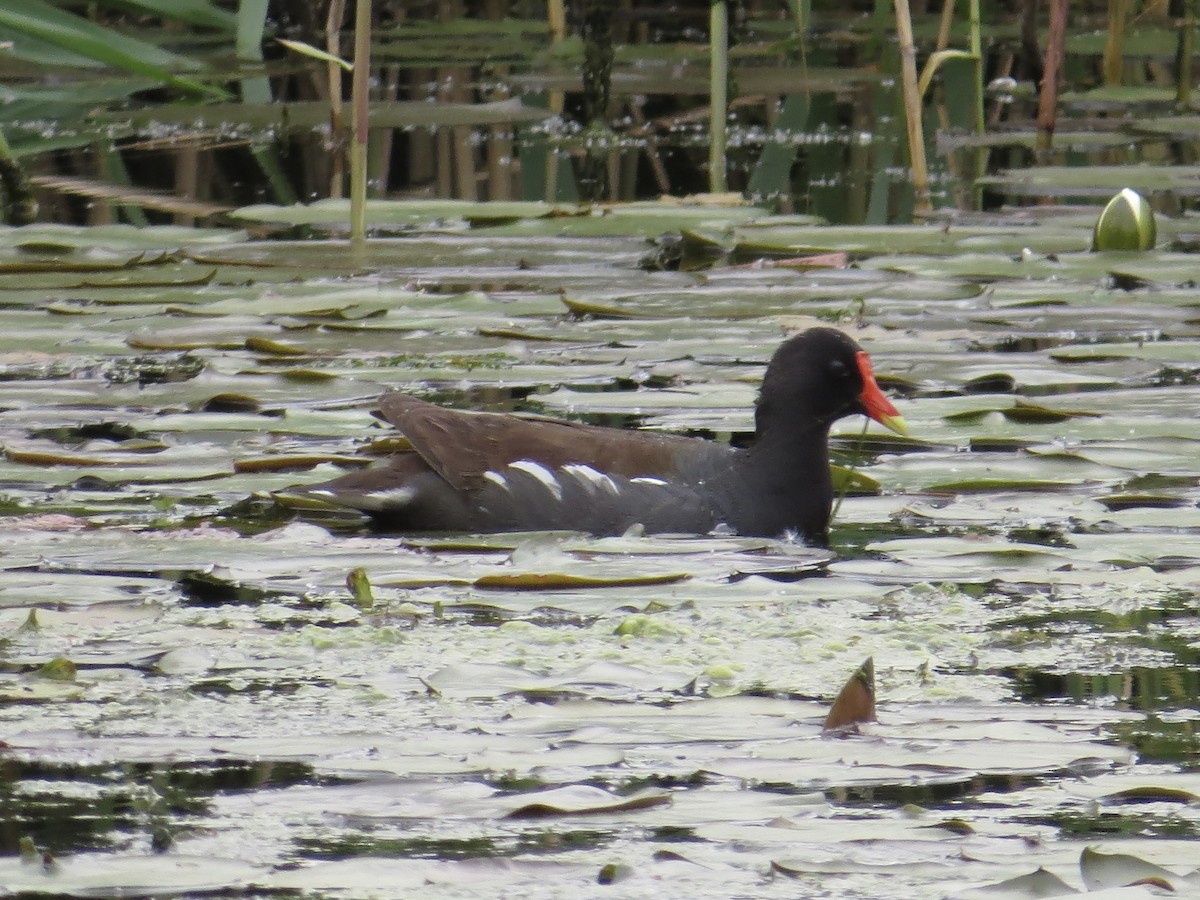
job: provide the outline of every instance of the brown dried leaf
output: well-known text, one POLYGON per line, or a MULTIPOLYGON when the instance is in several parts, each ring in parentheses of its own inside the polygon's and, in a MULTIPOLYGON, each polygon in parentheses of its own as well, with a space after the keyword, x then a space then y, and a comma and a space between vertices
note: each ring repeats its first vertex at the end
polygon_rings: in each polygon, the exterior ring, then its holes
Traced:
POLYGON ((873 657, 868 657, 855 673, 849 679, 834 702, 823 726, 823 732, 847 728, 862 723, 876 720, 873 657))

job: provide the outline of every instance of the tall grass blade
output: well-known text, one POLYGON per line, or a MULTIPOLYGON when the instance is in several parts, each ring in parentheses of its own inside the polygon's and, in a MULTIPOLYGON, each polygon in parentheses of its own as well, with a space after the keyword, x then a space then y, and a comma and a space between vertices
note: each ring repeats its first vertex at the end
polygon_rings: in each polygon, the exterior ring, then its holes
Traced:
POLYGON ((79 58, 76 65, 83 66, 95 62, 151 78, 186 94, 223 98, 227 95, 219 88, 175 73, 182 71, 196 73, 206 68, 201 62, 162 49, 154 45, 106 28, 81 17, 57 8, 41 0, 6 0, 0 7, 0 30, 9 32, 20 51, 20 37, 27 36, 67 51, 79 58))

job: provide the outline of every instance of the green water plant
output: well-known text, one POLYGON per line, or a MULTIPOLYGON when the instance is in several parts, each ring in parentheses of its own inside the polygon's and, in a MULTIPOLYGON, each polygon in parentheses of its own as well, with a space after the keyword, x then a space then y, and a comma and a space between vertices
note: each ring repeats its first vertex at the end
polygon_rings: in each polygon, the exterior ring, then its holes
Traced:
POLYGON ((907 0, 894 0, 897 31, 901 53, 901 81, 915 200, 914 211, 918 217, 929 213, 932 208, 929 192, 918 78, 916 68, 916 52, 913 33, 911 12, 907 0))
POLYGON ((1132 188, 1124 188, 1107 203, 1097 221, 1093 231, 1092 251, 1120 250, 1144 251, 1153 249, 1157 239, 1157 227, 1153 210, 1147 200, 1132 188))
POLYGON ((712 4, 710 11, 710 44, 711 50, 710 73, 710 131, 709 190, 717 194, 726 190, 726 129, 728 77, 728 10, 725 2, 719 0, 712 4))
POLYGON ((372 7, 369 0, 357 0, 355 18, 354 60, 352 89, 353 127, 349 163, 351 186, 351 236, 360 252, 366 231, 366 204, 368 149, 369 75, 372 7))
MULTIPOLYGON (((174 89, 184 96, 206 98, 225 98, 226 91, 205 81, 207 66, 199 60, 166 50, 154 44, 107 27, 41 0, 13 0, 0 7, 0 35, 14 42, 10 52, 17 57, 48 65, 63 65, 73 68, 107 65, 157 82, 174 89)), ((165 9, 156 11, 181 21, 230 32, 236 20, 230 15, 208 3, 184 3, 172 13, 165 9)))

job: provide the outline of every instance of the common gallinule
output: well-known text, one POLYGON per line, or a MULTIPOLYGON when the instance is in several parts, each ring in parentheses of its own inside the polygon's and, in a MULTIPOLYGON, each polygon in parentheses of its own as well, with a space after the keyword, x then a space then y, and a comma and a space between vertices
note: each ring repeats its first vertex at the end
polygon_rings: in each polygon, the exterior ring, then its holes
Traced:
POLYGON ((797 535, 812 543, 825 543, 833 495, 827 443, 831 424, 846 415, 864 414, 897 432, 906 432, 903 419, 877 386, 867 354, 850 338, 836 329, 812 328, 785 341, 774 354, 765 373, 755 411, 756 434, 746 450, 697 438, 443 408, 396 391, 381 396, 381 414, 411 442, 412 449, 395 453, 385 464, 287 492, 357 509, 388 530, 490 532, 561 529, 616 535, 639 523, 647 532, 706 533, 723 524, 742 535, 770 536, 797 535))

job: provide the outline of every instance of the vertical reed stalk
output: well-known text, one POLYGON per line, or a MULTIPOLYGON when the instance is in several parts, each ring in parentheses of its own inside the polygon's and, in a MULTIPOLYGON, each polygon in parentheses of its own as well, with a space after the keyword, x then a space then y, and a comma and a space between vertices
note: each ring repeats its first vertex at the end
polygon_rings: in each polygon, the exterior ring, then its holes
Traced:
POLYGON ((1064 53, 1066 23, 1069 0, 1051 0, 1049 24, 1043 69, 1043 77, 1039 99, 1037 156, 1042 163, 1048 162, 1049 152, 1052 148, 1054 131, 1056 126, 1059 76, 1064 53))
POLYGON ((726 150, 727 146, 728 68, 728 8, 725 0, 716 0, 710 6, 710 141, 709 164, 709 190, 714 193, 723 193, 727 188, 726 150))
MULTIPOLYGON (((980 4, 979 0, 969 0, 969 28, 970 52, 974 56, 975 120, 975 130, 977 135, 983 135, 986 128, 984 101, 985 77, 985 66, 982 50, 980 4)), ((975 158, 976 166, 975 177, 979 178, 986 174, 988 155, 988 147, 980 145, 977 149, 975 158)))
POLYGON ((900 51, 901 82, 905 112, 914 190, 914 216, 920 217, 931 212, 932 208, 929 192, 922 120, 922 114, 916 66, 916 55, 908 0, 893 0, 895 12, 900 51))
MULTIPOLYGON (((555 202, 558 192, 559 154, 551 142, 547 142, 544 177, 544 200, 549 203, 555 202)), ((547 0, 547 17, 552 47, 562 42, 566 35, 566 21, 564 0, 547 0)), ((548 108, 552 113, 561 116, 565 105, 565 94, 561 91, 550 91, 548 97, 548 108)))
POLYGON ((936 50, 943 50, 948 47, 951 35, 953 20, 954 9, 956 4, 955 0, 943 0, 943 3, 936 42, 936 50))
MULTIPOLYGON (((328 94, 330 107, 330 154, 329 197, 338 199, 344 195, 345 161, 345 135, 344 106, 342 96, 342 67, 332 61, 327 63, 328 94)), ((345 0, 331 0, 327 11, 326 26, 326 50, 331 56, 341 58, 340 33, 345 13, 345 0)))
POLYGON ((1128 14, 1128 0, 1109 0, 1108 10, 1107 36, 1103 58, 1103 68, 1104 82, 1106 86, 1121 85, 1123 69, 1123 45, 1128 14))
POLYGON ((361 252, 365 248, 366 226, 367 165, 368 158, 369 104, 372 8, 371 0, 356 0, 355 13, 355 49, 352 85, 353 132, 350 151, 351 209, 351 238, 357 252, 361 252))

